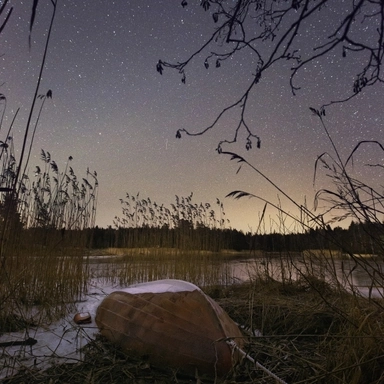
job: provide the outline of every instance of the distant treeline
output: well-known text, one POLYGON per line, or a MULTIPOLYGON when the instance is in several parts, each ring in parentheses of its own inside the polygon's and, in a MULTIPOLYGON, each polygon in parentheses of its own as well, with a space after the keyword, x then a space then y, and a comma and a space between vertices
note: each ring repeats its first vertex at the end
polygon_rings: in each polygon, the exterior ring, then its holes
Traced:
POLYGON ((177 227, 170 228, 165 225, 160 228, 143 226, 138 228, 98 228, 88 229, 88 243, 90 248, 106 248, 110 247, 123 248, 157 247, 164 248, 176 248, 184 250, 198 250, 217 251, 228 249, 239 251, 247 251, 260 250, 270 252, 292 251, 299 252, 308 249, 324 249, 339 250, 343 252, 383 254, 384 231, 382 225, 364 224, 351 223, 348 229, 337 228, 333 229, 312 229, 304 233, 284 234, 277 233, 261 234, 244 233, 235 229, 224 229, 201 226, 194 227, 189 221, 182 220, 177 227))
POLYGON ((383 224, 360 224, 352 223, 347 230, 337 227, 333 229, 312 229, 302 233, 283 234, 279 233, 257 234, 247 233, 234 229, 210 228, 202 225, 194 226, 186 220, 181 220, 178 226, 170 228, 166 225, 159 227, 152 227, 146 226, 131 228, 101 228, 97 226, 93 228, 71 230, 48 228, 35 228, 21 229, 20 238, 15 242, 9 242, 9 251, 15 251, 19 248, 38 249, 54 249, 72 247, 96 249, 113 248, 171 248, 183 250, 197 250, 218 252, 224 250, 246 251, 251 252, 257 250, 268 252, 282 252, 286 251, 299 252, 310 249, 323 249, 340 251, 344 253, 356 253, 384 255, 384 237, 383 224))

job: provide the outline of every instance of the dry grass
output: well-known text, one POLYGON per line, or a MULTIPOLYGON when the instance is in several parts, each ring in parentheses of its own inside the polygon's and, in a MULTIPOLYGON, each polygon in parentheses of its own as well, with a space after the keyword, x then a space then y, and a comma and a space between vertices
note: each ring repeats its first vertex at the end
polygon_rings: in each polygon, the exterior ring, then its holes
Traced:
MULTIPOLYGON (((2 278, 0 284, 0 332, 6 330, 7 319, 15 314, 27 322, 33 322, 40 321, 47 322, 64 315, 68 308, 68 303, 72 303, 85 292, 88 273, 83 261, 83 256, 79 254, 79 249, 75 248, 70 249, 60 248, 60 251, 49 249, 37 253, 32 250, 28 253, 21 252, 9 253, 2 263, 2 278)), ((84 250, 80 253, 84 254, 84 250)))
POLYGON ((9 136, 6 145, 0 154, 0 171, 1 177, 0 187, 11 190, 0 194, 0 332, 7 329, 9 320, 15 314, 26 322, 44 321, 48 322, 63 315, 68 308, 68 304, 81 296, 85 291, 88 271, 83 262, 88 240, 86 228, 94 226, 98 184, 96 174, 87 171, 85 178, 78 178, 69 164, 73 157, 68 158, 64 171, 60 172, 59 167, 48 152, 42 150, 41 159, 43 163, 42 169, 37 166, 34 176, 30 178, 26 175, 22 175, 17 194, 11 188, 17 181, 17 165, 15 161, 13 142, 9 136))
MULTIPOLYGON (((218 297, 219 290, 211 293, 238 323, 251 325, 251 329, 258 329, 262 336, 249 338, 249 353, 257 360, 286 381, 291 383, 382 383, 384 378, 384 347, 382 342, 384 334, 384 313, 380 308, 384 303, 383 299, 373 302, 339 291, 335 291, 327 284, 312 277, 288 284, 271 281, 256 280, 249 285, 225 289, 218 297)), ((248 366, 245 370, 250 376, 249 383, 257 378, 258 382, 272 382, 260 371, 256 371, 248 366)))

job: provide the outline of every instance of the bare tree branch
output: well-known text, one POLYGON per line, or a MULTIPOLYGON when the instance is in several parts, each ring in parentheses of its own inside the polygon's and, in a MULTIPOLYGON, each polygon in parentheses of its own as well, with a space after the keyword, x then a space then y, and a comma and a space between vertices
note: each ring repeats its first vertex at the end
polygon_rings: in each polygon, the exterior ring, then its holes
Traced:
MULTIPOLYGON (((197 51, 191 53, 187 59, 176 63, 160 60, 157 64, 157 71, 162 75, 165 68, 176 69, 181 75, 181 81, 185 84, 187 67, 203 55, 204 65, 208 69, 212 62, 219 68, 224 61, 237 56, 241 52, 249 53, 250 61, 255 69, 250 82, 241 96, 219 112, 216 119, 208 126, 196 132, 185 129, 179 129, 176 135, 179 139, 182 133, 192 136, 202 135, 216 126, 227 111, 240 107, 240 118, 232 137, 219 142, 217 149, 221 153, 223 143, 236 143, 240 130, 244 129, 246 133, 246 149, 252 148, 252 139, 257 139, 257 146, 260 146, 260 139, 249 127, 245 117, 249 96, 267 70, 280 61, 292 61, 291 73, 289 81, 293 95, 301 88, 294 82, 301 71, 309 64, 331 54, 341 55, 347 61, 353 61, 358 54, 361 68, 355 75, 350 88, 345 90, 345 96, 329 101, 320 108, 323 112, 328 105, 349 101, 366 88, 384 80, 382 73, 382 67, 384 47, 384 0, 347 0, 341 3, 324 0, 298 0, 286 1, 264 0, 206 0, 199 2, 206 12, 211 13, 213 22, 218 26, 197 51), (327 14, 332 9, 336 22, 331 24, 319 20, 326 20, 327 14), (315 29, 316 39, 310 36, 308 29, 309 25, 315 29)), ((187 6, 186 2, 182 2, 183 7, 187 6)))

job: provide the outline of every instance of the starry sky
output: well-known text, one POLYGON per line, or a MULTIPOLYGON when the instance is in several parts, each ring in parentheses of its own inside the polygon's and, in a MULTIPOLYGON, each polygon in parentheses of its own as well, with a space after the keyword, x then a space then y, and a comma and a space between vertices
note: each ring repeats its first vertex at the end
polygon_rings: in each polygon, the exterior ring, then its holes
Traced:
MULTIPOLYGON (((252 58, 244 54, 223 63, 220 68, 204 68, 204 54, 194 59, 186 70, 186 84, 181 83, 181 75, 167 68, 161 76, 156 70, 158 59, 173 62, 182 61, 201 46, 214 29, 211 14, 203 10, 198 1, 190 0, 184 9, 178 0, 125 0, 115 1, 93 0, 58 0, 57 12, 40 90, 44 95, 50 88, 54 97, 46 102, 37 131, 29 167, 31 172, 40 162, 40 149, 48 150, 60 168, 64 169, 68 156, 74 157, 71 166, 79 176, 85 175, 87 168, 97 171, 100 186, 96 224, 103 227, 111 225, 115 216, 121 216, 120 200, 128 193, 169 205, 175 202, 175 195, 186 196, 193 192, 194 203, 208 202, 215 206, 216 198, 222 200, 231 227, 247 231, 256 229, 264 203, 255 199, 232 200, 224 198, 232 190, 244 190, 282 204, 285 209, 298 214, 275 189, 253 171, 245 166, 237 173, 239 165, 215 150, 221 139, 231 139, 238 120, 237 113, 230 113, 213 129, 203 136, 175 138, 177 129, 183 128, 195 133, 210 125, 223 108, 237 100, 252 79, 255 64, 252 58)), ((306 200, 308 207, 312 208, 315 191, 328 183, 324 172, 320 173, 316 185, 312 183, 315 160, 317 156, 332 149, 317 117, 311 114, 309 107, 318 107, 345 94, 352 86, 355 74, 360 64, 359 57, 345 63, 339 51, 306 67, 295 80, 301 88, 294 97, 289 86, 290 64, 286 62, 279 63, 267 71, 251 95, 247 115, 251 128, 261 139, 261 149, 245 150, 245 133, 241 133, 237 143, 225 149, 241 154, 301 204, 306 200)), ((22 141, 23 133, 36 84, 52 8, 50 1, 40 0, 29 50, 28 42, 31 1, 11 0, 14 11, 0 38, 1 67, 0 90, 8 99, 3 126, 8 127, 16 111, 20 107, 13 134, 17 154, 22 141)), ((347 103, 329 106, 325 121, 342 156, 347 156, 359 140, 382 140, 384 110, 382 106, 383 88, 374 85, 347 103)), ((362 166, 367 162, 382 163, 384 156, 375 148, 366 148, 355 163, 357 173, 376 182, 378 176, 362 166)), ((280 224, 276 211, 268 209, 265 230, 277 230, 280 224)), ((322 22, 322 26, 333 22, 331 17, 322 22)), ((294 225, 287 223, 287 228, 294 231, 294 225)), ((336 0, 336 8, 344 3, 336 0)))

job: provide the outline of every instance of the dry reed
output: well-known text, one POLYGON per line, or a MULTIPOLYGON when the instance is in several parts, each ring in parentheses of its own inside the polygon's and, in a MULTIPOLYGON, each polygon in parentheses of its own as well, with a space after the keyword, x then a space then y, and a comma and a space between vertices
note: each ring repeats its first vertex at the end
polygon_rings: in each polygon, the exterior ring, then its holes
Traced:
MULTIPOLYGON (((14 313, 26 320, 32 316, 32 309, 35 317, 44 318, 43 312, 48 319, 62 315, 66 310, 68 303, 81 296, 86 288, 88 270, 83 259, 87 252, 86 247, 89 239, 83 229, 94 225, 97 190, 97 180, 95 175, 87 172, 87 177, 91 177, 92 182, 79 182, 71 167, 67 166, 62 174, 48 152, 42 151, 42 159, 45 165, 44 172, 40 171, 35 174, 36 181, 31 183, 28 177, 23 178, 19 199, 14 201, 12 193, 1 194, 0 199, 0 222, 1 244, 0 261, 1 265, 0 294, 0 331, 14 313)), ((12 160, 13 156, 10 145, 3 152, 3 169, 7 170, 6 174, 15 176, 15 164, 12 160)), ((13 183, 12 177, 5 180, 6 186, 13 183)))

